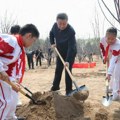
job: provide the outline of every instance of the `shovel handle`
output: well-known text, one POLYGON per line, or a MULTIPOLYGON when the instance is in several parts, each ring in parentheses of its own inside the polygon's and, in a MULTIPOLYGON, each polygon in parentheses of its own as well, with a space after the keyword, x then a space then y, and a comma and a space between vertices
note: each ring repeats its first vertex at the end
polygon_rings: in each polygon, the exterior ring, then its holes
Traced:
POLYGON ((34 94, 26 87, 21 84, 20 85, 32 95, 34 94))
POLYGON ((109 83, 107 79, 105 83, 107 87, 108 85, 109 87, 109 83))
POLYGON ((56 51, 63 64, 65 67, 65 69, 66 69, 72 81, 74 81, 74 79, 70 71, 67 66, 65 66, 65 61, 64 61, 57 48, 55 46, 55 51, 56 51))
MULTIPOLYGON (((20 89, 19 88, 19 92, 25 96, 30 99, 34 102, 35 102, 33 98, 22 90, 20 89)), ((15 84, 12 82, 8 80, 5 80, 5 82, 9 84, 11 87, 16 88, 17 88, 15 84)))
MULTIPOLYGON (((109 84, 108 80, 105 80, 105 84, 107 88, 109 85, 109 84)), ((107 77, 107 72, 109 63, 107 61, 106 68, 106 75, 107 77)))
MULTIPOLYGON (((11 87, 16 88, 17 88, 15 84, 12 82, 8 80, 5 80, 5 82, 9 84, 11 87)), ((24 95, 26 95, 26 93, 20 89, 19 88, 19 92, 23 94, 24 95)))

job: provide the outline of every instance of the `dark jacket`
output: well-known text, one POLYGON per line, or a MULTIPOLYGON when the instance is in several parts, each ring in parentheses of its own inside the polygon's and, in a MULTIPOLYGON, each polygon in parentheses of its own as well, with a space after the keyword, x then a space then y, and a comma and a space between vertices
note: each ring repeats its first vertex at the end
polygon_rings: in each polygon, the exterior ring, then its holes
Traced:
POLYGON ((33 55, 35 54, 35 51, 30 51, 26 53, 27 57, 31 59, 33 59, 33 55))
POLYGON ((35 54, 38 59, 40 58, 44 58, 44 57, 41 50, 36 50, 35 54))
POLYGON ((76 43, 75 32, 73 28, 68 24, 66 28, 67 29, 61 30, 59 29, 57 25, 57 23, 55 23, 52 28, 50 32, 50 41, 51 45, 54 44, 56 44, 59 51, 62 56, 66 56, 66 61, 70 61, 68 60, 72 58, 70 57, 75 57, 77 50, 76 43))

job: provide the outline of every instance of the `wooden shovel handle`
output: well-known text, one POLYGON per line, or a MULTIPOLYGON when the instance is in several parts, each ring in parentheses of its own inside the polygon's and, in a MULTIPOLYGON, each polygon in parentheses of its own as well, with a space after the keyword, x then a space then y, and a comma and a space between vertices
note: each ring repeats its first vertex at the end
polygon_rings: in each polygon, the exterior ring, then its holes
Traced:
POLYGON ((65 62, 59 52, 57 48, 55 46, 55 51, 56 51, 64 66, 65 66, 65 70, 66 69, 72 81, 74 81, 73 75, 71 73, 68 67, 66 66, 65 65, 65 62))
MULTIPOLYGON (((11 87, 16 88, 17 88, 15 84, 12 82, 8 80, 5 80, 5 82, 9 84, 11 87)), ((19 92, 25 96, 26 96, 26 94, 23 90, 19 89, 19 92)))
POLYGON ((110 85, 109 84, 107 79, 105 82, 106 86, 110 85))
MULTIPOLYGON (((37 104, 36 103, 36 102, 30 95, 26 93, 21 89, 19 89, 19 91, 17 92, 19 92, 25 96, 33 101, 33 103, 37 104)), ((16 88, 17 88, 15 84, 12 82, 8 80, 3 80, 11 86, 11 87, 16 88)))
MULTIPOLYGON (((106 67, 106 75, 107 77, 107 72, 109 64, 107 60, 106 67)), ((109 86, 109 84, 108 80, 105 80, 105 85, 108 86, 109 86)))

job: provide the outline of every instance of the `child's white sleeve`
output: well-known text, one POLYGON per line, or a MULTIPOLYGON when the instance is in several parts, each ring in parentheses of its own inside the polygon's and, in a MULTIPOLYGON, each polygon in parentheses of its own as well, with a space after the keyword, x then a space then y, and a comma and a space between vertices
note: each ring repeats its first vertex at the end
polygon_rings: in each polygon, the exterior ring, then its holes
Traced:
POLYGON ((108 74, 112 75, 112 74, 114 70, 114 68, 118 58, 118 54, 117 56, 112 55, 112 57, 111 57, 108 69, 108 74))
POLYGON ((6 71, 5 70, 3 66, 4 66, 4 65, 0 59, 0 72, 6 71))

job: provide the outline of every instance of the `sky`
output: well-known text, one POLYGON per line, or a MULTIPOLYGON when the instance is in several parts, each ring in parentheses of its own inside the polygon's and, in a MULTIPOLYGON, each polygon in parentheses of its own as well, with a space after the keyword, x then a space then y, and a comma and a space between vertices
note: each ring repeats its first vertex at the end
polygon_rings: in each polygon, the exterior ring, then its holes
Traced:
MULTIPOLYGON (((22 26, 28 23, 32 23, 36 25, 40 32, 40 37, 42 38, 46 38, 49 34, 49 32, 52 27, 52 26, 56 20, 56 17, 58 13, 64 12, 68 14, 69 20, 69 24, 72 25, 76 32, 76 37, 79 38, 90 38, 94 36, 93 33, 92 22, 93 24, 95 13, 97 12, 100 22, 100 32, 102 37, 105 33, 105 30, 110 26, 104 18, 103 14, 102 14, 98 5, 97 0, 1 0, 0 12, 0 16, 1 18, 5 15, 5 11, 7 11, 9 19, 14 19, 16 18, 18 22, 18 24, 22 26), (104 31, 103 28, 103 20, 104 22, 104 31), (12 18, 9 17, 12 15, 12 18)), ((114 0, 104 0, 111 8, 111 10, 113 5, 112 1, 114 0)), ((114 22, 113 18, 109 17, 114 22)), ((106 13, 107 14, 108 14, 106 10, 104 9, 106 13)))

